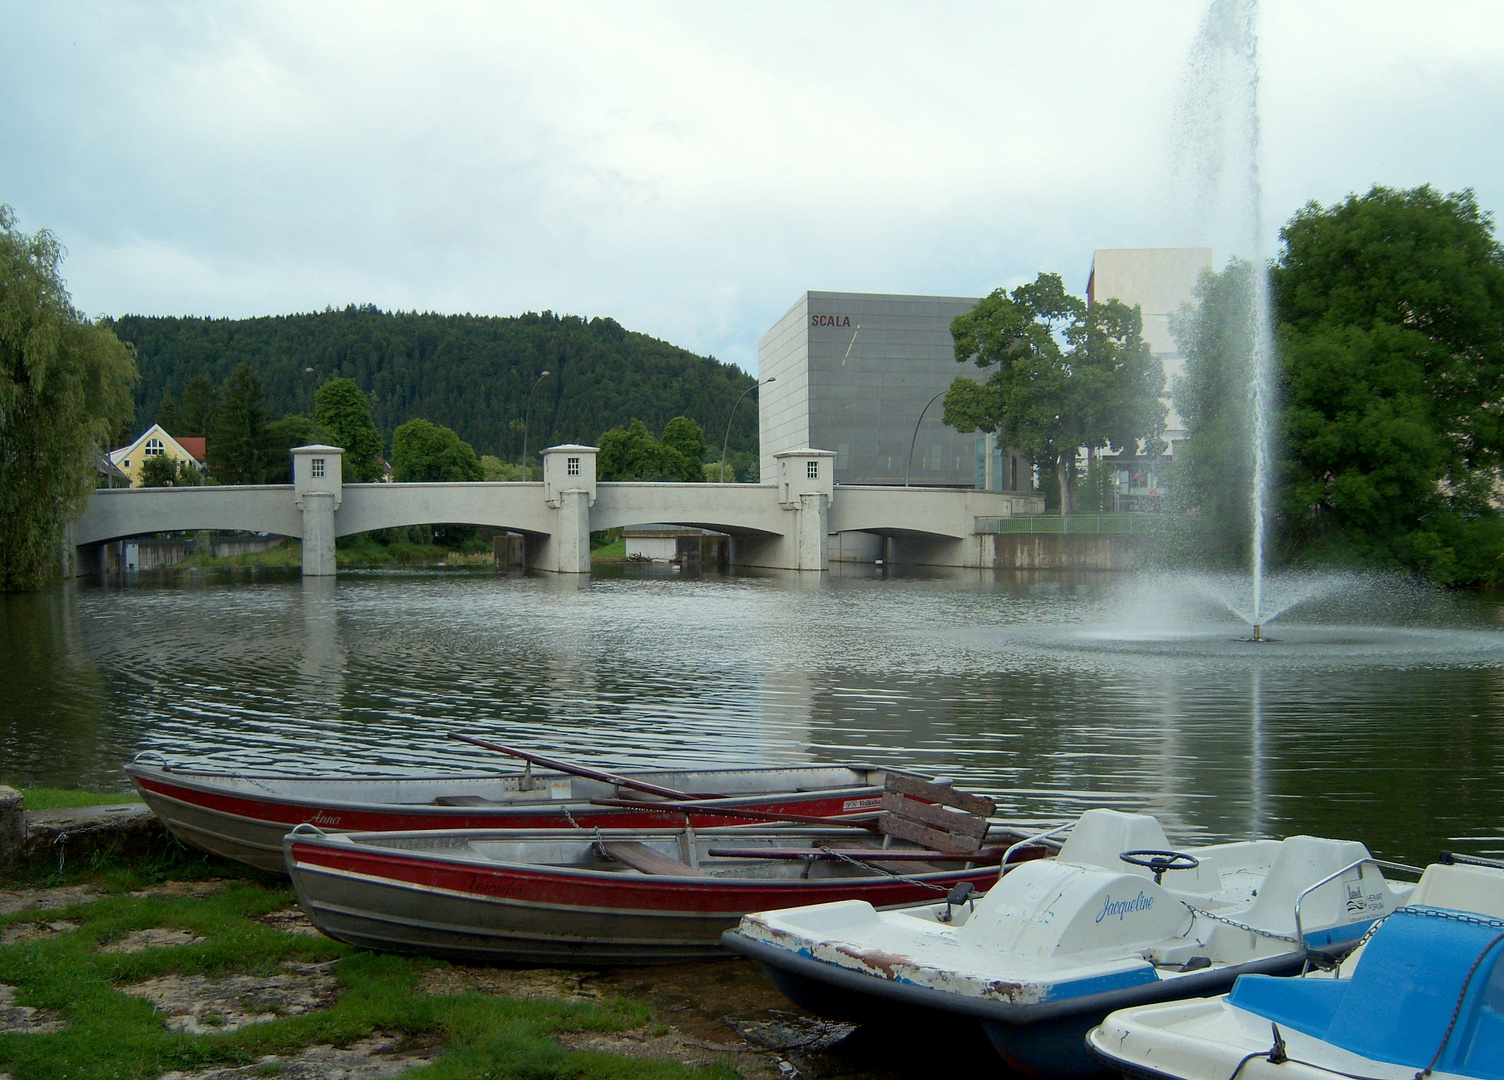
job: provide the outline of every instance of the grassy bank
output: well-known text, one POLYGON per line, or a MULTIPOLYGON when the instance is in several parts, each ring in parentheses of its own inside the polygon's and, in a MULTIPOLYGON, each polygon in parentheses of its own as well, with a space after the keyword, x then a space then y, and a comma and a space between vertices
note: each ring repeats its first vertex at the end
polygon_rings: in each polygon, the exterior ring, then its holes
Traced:
MULTIPOLYGON (((403 542, 383 544, 363 535, 335 549, 337 567, 349 569, 404 567, 455 566, 489 567, 495 560, 489 548, 482 550, 454 551, 440 545, 403 542)), ((194 555, 174 565, 181 567, 262 567, 297 568, 302 565, 301 542, 295 539, 290 539, 278 546, 259 552, 220 557, 194 555)))

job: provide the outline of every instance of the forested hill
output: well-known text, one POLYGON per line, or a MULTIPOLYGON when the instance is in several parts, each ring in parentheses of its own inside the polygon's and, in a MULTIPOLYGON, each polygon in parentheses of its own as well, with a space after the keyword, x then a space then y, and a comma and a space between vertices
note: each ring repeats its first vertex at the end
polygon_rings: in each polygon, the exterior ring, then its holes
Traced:
MULTIPOLYGON (((639 418, 658 431, 671 418, 684 414, 704 427, 707 442, 719 442, 735 400, 754 380, 738 368, 626 329, 610 318, 585 319, 546 312, 509 317, 381 312, 370 305, 336 311, 238 320, 126 316, 111 323, 117 336, 135 346, 142 379, 136 393, 138 430, 152 420, 165 392, 179 399, 188 380, 202 373, 221 386, 240 363, 249 364, 262 384, 271 416, 311 412, 313 384, 339 377, 352 377, 370 398, 376 423, 388 445, 394 428, 415 416, 452 428, 478 452, 516 461, 521 453, 528 394, 541 371, 550 371, 534 394, 528 434, 529 451, 560 442, 594 442, 604 431, 639 418)), ((757 419, 754 394, 737 412, 730 445, 743 453, 756 453, 757 419)))

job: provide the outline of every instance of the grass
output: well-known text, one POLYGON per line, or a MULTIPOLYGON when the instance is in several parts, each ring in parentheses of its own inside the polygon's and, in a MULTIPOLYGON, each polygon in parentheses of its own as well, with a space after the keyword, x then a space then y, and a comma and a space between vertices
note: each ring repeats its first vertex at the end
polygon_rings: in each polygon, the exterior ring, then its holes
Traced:
POLYGON ((31 811, 48 810, 103 805, 110 805, 140 802, 139 796, 132 792, 122 793, 104 793, 48 788, 20 788, 24 799, 24 809, 31 811))
POLYGON ((625 556, 625 539, 618 538, 614 541, 592 550, 591 555, 592 564, 606 564, 623 563, 625 556))
POLYGON ((567 1050, 552 1039, 563 1032, 634 1030, 650 1023, 648 1008, 619 998, 596 1002, 529 1000, 472 992, 430 995, 419 987, 424 973, 445 962, 364 952, 325 938, 294 935, 256 921, 258 917, 296 904, 287 881, 183 850, 168 859, 69 871, 67 883, 88 882, 104 893, 98 900, 68 908, 0 915, 0 931, 15 924, 72 922, 77 928, 0 946, 0 982, 15 988, 15 1004, 60 1011, 68 1027, 49 1034, 0 1033, 0 1070, 19 1080, 154 1078, 167 1071, 252 1066, 269 1055, 288 1055, 317 1044, 347 1045, 378 1031, 395 1034, 414 1047, 442 1047, 434 1063, 406 1074, 417 1080, 565 1080, 734 1079, 735 1072, 567 1050), (288 964, 328 964, 341 989, 330 1007, 255 1024, 231 1032, 194 1035, 168 1031, 151 1003, 123 993, 121 987, 166 975, 274 974, 288 964), (205 939, 197 943, 124 954, 103 954, 98 948, 135 930, 179 928, 205 939), (222 888, 205 898, 129 894, 158 880, 222 878, 222 888))

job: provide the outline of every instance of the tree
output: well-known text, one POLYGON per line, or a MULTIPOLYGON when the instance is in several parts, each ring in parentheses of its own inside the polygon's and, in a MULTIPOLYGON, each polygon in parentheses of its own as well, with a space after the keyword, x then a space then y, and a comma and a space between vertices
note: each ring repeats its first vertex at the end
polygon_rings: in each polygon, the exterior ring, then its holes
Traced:
POLYGON ((209 466, 216 481, 223 484, 258 484, 266 482, 269 461, 266 447, 267 412, 259 381, 248 364, 243 364, 236 368, 221 396, 219 412, 206 446, 209 466))
POLYGON ((1410 566, 1442 584, 1499 580, 1504 530, 1496 505, 1504 448, 1504 253, 1470 190, 1444 196, 1428 186, 1400 190, 1378 187, 1330 207, 1309 203, 1280 232, 1285 249, 1271 279, 1282 349, 1283 453, 1280 504, 1287 542, 1310 559, 1356 558, 1410 566))
POLYGON ((703 460, 707 451, 702 430, 691 420, 681 416, 669 420, 661 440, 640 420, 634 419, 629 425, 612 429, 602 434, 598 441, 597 476, 602 481, 640 480, 652 481, 704 482, 703 460))
POLYGON ((514 482, 523 480, 522 467, 515 463, 505 462, 493 455, 483 455, 480 460, 484 480, 491 482, 514 482))
POLYGON ((1233 259, 1222 272, 1204 271, 1196 289, 1196 305, 1172 317, 1172 330, 1185 361, 1185 371, 1173 385, 1174 403, 1185 425, 1186 437, 1176 447, 1174 498, 1177 508, 1196 514, 1200 524, 1197 540, 1201 553, 1212 562, 1233 563, 1247 560, 1252 533, 1253 429, 1253 350, 1255 321, 1254 265, 1233 259))
POLYGON ((64 525, 78 516, 95 484, 98 461, 114 437, 123 433, 133 414, 131 387, 138 377, 131 350, 107 328, 94 325, 75 310, 59 274, 62 248, 46 230, 30 235, 16 229, 13 210, 0 205, 0 590, 37 589, 58 577, 64 525))
POLYGON ((395 482, 476 481, 484 480, 484 472, 473 448, 450 429, 416 417, 398 427, 394 433, 392 462, 395 482))
POLYGON ((353 378, 336 378, 317 388, 315 405, 318 437, 326 443, 344 448, 343 475, 350 482, 371 482, 380 478, 383 471, 380 459, 382 441, 374 422, 369 401, 353 378))
MULTIPOLYGON (((266 469, 266 483, 293 483, 291 450, 295 447, 311 444, 314 440, 313 420, 303 414, 290 414, 267 424, 264 437, 266 469)), ((344 473, 342 461, 342 479, 349 475, 344 473)))
POLYGON ((172 435, 211 438, 220 406, 220 392, 218 386, 202 371, 189 378, 176 404, 174 420, 180 427, 175 428, 164 426, 172 435))
POLYGON ((204 479, 199 468, 191 462, 178 459, 164 453, 148 457, 142 465, 139 476, 141 487, 201 486, 204 479))
POLYGON ((995 369, 985 383, 959 376, 946 393, 943 421, 961 431, 1006 432, 1006 439, 1029 455, 1042 470, 1055 472, 1063 513, 1070 513, 1078 450, 1137 450, 1141 441, 1155 453, 1164 419, 1162 368, 1141 337, 1141 313, 1115 300, 1090 304, 1068 294, 1059 275, 1041 273, 1036 280, 1009 293, 1000 288, 951 323, 957 361, 995 369))

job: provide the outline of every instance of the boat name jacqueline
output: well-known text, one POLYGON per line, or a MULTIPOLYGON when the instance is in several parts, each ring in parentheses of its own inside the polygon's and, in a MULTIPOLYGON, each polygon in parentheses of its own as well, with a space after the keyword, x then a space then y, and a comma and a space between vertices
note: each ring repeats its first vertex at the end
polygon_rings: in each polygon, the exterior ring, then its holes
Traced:
POLYGON ((1094 921, 1099 923, 1105 918, 1116 915, 1121 921, 1127 913, 1138 911, 1145 911, 1152 908, 1153 898, 1146 896, 1141 890, 1137 897, 1132 899, 1115 901, 1109 896, 1105 898, 1104 906, 1094 921))

